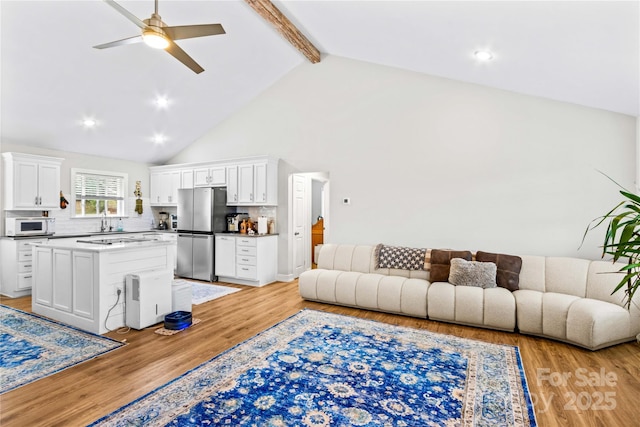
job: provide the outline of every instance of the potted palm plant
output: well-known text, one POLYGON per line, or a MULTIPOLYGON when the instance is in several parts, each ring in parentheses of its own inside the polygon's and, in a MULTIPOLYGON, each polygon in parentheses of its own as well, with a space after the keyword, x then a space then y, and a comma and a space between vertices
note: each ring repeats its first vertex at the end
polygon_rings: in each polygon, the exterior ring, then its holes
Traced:
POLYGON ((597 218, 586 228, 583 240, 587 233, 602 224, 607 222, 607 228, 604 240, 602 256, 611 255, 613 261, 627 263, 619 270, 623 275, 617 286, 612 293, 624 290, 625 294, 624 305, 628 310, 633 302, 633 298, 640 286, 640 196, 626 190, 616 183, 621 189, 620 194, 625 198, 620 202, 604 216, 597 218))

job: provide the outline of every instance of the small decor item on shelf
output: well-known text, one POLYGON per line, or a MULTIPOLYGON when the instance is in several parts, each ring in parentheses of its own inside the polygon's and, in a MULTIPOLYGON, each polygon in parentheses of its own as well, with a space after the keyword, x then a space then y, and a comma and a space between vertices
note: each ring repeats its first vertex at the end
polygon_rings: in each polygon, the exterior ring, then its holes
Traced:
POLYGON ((136 200, 135 212, 139 214, 140 216, 143 212, 143 205, 141 197, 142 197, 141 188, 141 181, 136 181, 135 189, 134 194, 135 195, 137 199, 136 200))
POLYGON ((64 196, 62 191, 60 191, 60 208, 65 210, 69 202, 67 200, 64 196))
POLYGON ((247 223, 245 219, 244 218, 240 224, 240 233, 242 234, 246 234, 247 232, 247 223))

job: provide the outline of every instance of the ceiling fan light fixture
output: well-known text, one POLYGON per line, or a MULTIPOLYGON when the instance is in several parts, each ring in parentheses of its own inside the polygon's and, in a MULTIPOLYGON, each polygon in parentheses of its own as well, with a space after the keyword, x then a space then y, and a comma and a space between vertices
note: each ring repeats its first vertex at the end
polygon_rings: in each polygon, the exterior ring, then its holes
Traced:
POLYGON ((156 49, 165 49, 169 46, 169 42, 166 36, 152 29, 147 29, 143 31, 142 37, 145 43, 149 46, 156 49))

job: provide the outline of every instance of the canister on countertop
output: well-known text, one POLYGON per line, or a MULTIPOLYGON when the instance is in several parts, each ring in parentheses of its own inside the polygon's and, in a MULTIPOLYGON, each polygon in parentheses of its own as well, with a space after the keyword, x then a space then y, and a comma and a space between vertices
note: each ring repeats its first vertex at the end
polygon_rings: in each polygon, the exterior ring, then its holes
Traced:
POLYGON ((258 234, 267 234, 268 230, 267 225, 267 217, 265 216, 262 216, 258 217, 258 225, 257 230, 258 234))

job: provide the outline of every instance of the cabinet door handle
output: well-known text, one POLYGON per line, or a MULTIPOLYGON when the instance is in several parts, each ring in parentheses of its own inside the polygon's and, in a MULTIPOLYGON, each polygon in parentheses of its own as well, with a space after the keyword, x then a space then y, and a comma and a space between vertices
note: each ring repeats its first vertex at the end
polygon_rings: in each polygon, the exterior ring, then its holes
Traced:
POLYGON ((263 195, 262 200, 266 200, 266 193, 263 193, 263 195))
POLYGON ((30 268, 33 266, 31 265, 25 265, 25 268, 30 268))
POLYGON ((234 194, 234 201, 237 201, 237 194, 234 194))
POLYGON ((29 276, 24 276, 25 280, 27 278, 32 278, 32 275, 27 275, 29 276))

